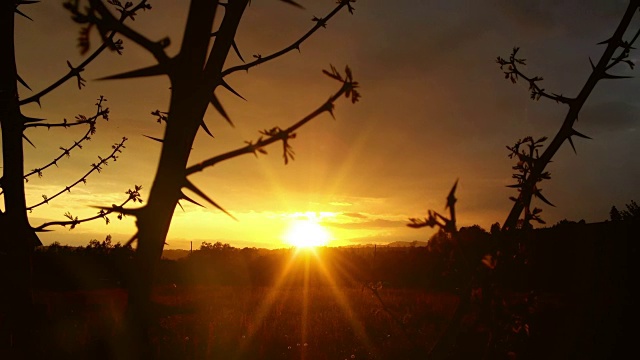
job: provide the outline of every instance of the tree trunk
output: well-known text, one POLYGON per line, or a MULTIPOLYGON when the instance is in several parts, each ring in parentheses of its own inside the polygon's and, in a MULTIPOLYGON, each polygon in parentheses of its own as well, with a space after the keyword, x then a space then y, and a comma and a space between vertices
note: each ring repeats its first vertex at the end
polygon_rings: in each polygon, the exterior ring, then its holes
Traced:
POLYGON ((17 77, 14 49, 14 19, 15 3, 11 1, 2 1, 0 5, 0 125, 2 132, 3 173, 1 183, 4 194, 5 213, 0 213, 0 257, 3 285, 4 289, 0 298, 2 332, 0 342, 3 355, 20 356, 27 356, 32 349, 31 342, 32 287, 31 260, 36 237, 28 222, 25 199, 23 150, 22 146, 23 124, 18 102, 17 77))
POLYGON ((207 57, 217 2, 208 0, 193 0, 191 3, 181 51, 172 61, 169 67, 169 75, 171 82, 171 97, 166 129, 159 163, 147 205, 136 213, 138 232, 138 244, 135 257, 135 267, 129 292, 127 315, 128 336, 127 351, 135 358, 152 358, 154 354, 149 329, 153 322, 153 310, 151 299, 156 267, 160 260, 172 217, 178 201, 182 196, 182 189, 186 183, 185 171, 194 139, 203 119, 234 37, 241 17, 247 4, 247 0, 230 1, 226 6, 224 19, 210 55, 207 57))

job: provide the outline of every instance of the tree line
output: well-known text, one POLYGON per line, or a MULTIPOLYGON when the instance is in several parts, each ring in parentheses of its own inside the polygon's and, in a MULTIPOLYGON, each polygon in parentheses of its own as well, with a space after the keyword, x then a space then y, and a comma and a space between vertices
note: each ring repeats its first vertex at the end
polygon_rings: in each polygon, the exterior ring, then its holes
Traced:
MULTIPOLYGON (((616 278, 616 282, 630 270, 630 259, 620 259, 619 249, 634 249, 633 237, 640 229, 640 215, 631 218, 592 224, 563 220, 552 226, 512 235, 497 231, 489 232, 477 225, 460 228, 458 235, 458 250, 454 246, 449 233, 442 231, 435 233, 424 247, 393 247, 379 246, 357 247, 320 247, 312 252, 290 248, 279 249, 237 248, 227 243, 213 243, 203 242, 199 248, 176 260, 162 259, 158 268, 158 285, 191 286, 195 285, 274 286, 287 267, 290 267, 279 286, 326 286, 333 284, 355 287, 376 283, 383 287, 402 288, 419 288, 443 291, 454 291, 464 284, 474 272, 487 270, 467 267, 468 260, 480 263, 488 251, 500 244, 508 244, 495 261, 499 264, 491 275, 500 286, 512 289, 536 289, 540 291, 563 291, 574 286, 577 280, 583 282, 590 281, 589 272, 598 267, 598 277, 609 276, 616 278), (326 273, 333 274, 328 279, 326 273)), ((108 236, 104 241, 92 240, 85 246, 73 247, 56 243, 38 248, 34 258, 35 286, 42 289, 90 289, 116 287, 127 288, 135 251, 130 245, 113 244, 108 236)))

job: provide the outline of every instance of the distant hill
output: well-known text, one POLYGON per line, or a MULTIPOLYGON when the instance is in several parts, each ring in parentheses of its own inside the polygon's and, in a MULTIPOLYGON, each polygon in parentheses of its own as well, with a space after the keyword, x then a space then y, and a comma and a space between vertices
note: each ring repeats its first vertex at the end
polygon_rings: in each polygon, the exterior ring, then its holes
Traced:
POLYGON ((351 245, 339 246, 339 248, 367 248, 376 246, 379 247, 388 247, 392 248, 403 247, 423 247, 427 246, 427 242, 423 241, 412 241, 414 242, 406 241, 396 241, 386 244, 357 244, 351 245))
POLYGON ((405 241, 394 241, 384 246, 389 247, 423 247, 427 246, 428 242, 424 241, 411 241, 413 242, 405 241))

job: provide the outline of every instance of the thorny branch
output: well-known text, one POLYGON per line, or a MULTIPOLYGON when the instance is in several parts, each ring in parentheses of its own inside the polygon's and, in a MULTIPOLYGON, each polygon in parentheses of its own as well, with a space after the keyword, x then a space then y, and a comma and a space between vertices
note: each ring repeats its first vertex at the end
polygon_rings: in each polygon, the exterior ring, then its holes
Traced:
MULTIPOLYGON (((536 185, 544 176, 546 167, 565 141, 569 142, 574 150, 576 150, 571 137, 576 136, 589 139, 589 137, 580 133, 573 128, 582 107, 599 81, 605 79, 623 79, 629 77, 607 73, 615 66, 623 62, 633 68, 633 61, 628 58, 634 43, 640 35, 640 30, 636 32, 631 41, 622 40, 633 18, 640 7, 640 1, 635 0, 630 2, 613 35, 607 40, 600 43, 607 45, 597 64, 591 63, 592 71, 576 98, 567 98, 561 95, 549 94, 537 85, 538 81, 543 80, 539 77, 529 78, 522 74, 517 65, 525 65, 525 60, 516 57, 519 48, 515 47, 508 61, 499 57, 496 61, 504 72, 506 78, 515 83, 521 78, 528 82, 532 99, 538 99, 544 97, 569 105, 569 109, 560 128, 548 146, 536 160, 532 162, 522 183, 516 184, 520 192, 502 228, 507 230, 516 228, 520 215, 529 206, 532 196, 536 196, 548 203, 541 197, 536 185), (621 50, 617 56, 617 50, 621 50)), ((528 216, 534 215, 532 210, 528 216)))
POLYGON ((517 65, 526 65, 526 59, 516 57, 519 50, 519 47, 514 47, 512 52, 508 60, 506 60, 498 56, 496 62, 499 64, 505 75, 505 79, 509 79, 514 84, 521 78, 529 84, 530 96, 532 100, 538 100, 542 97, 561 103, 570 105, 574 99, 565 97, 566 96, 546 92, 544 88, 542 88, 537 84, 544 79, 539 76, 529 77, 520 71, 517 65))
MULTIPOLYGON (((516 188, 520 193, 525 185, 526 181, 529 177, 536 164, 540 160, 539 149, 543 146, 542 143, 547 140, 547 136, 535 140, 531 137, 526 137, 517 141, 513 147, 506 146, 510 153, 508 157, 512 159, 517 157, 518 161, 511 169, 518 171, 511 176, 518 182, 512 185, 507 185, 511 188, 516 188)), ((546 224, 539 215, 543 211, 537 207, 530 209, 530 198, 528 203, 523 204, 525 213, 524 224, 528 225, 531 220, 535 221, 541 224, 546 224)), ((541 190, 534 184, 533 195, 539 198, 548 205, 555 206, 542 195, 541 190)), ((550 179, 550 172, 547 171, 540 174, 537 179, 536 183, 550 179)), ((509 199, 515 202, 519 200, 513 196, 509 199)))
POLYGON ((412 228, 433 227, 437 226, 441 229, 447 228, 449 220, 437 212, 432 210, 428 210, 428 214, 426 218, 422 219, 416 218, 409 218, 410 223, 406 225, 412 228))
POLYGON ((455 196, 455 192, 457 188, 458 181, 457 179, 447 197, 447 201, 445 209, 449 209, 450 214, 450 218, 447 218, 433 210, 428 210, 427 217, 423 219, 415 218, 409 218, 409 222, 407 226, 412 228, 433 227, 437 226, 442 230, 454 235, 457 231, 456 219, 455 204, 457 200, 455 196))
POLYGON ((70 157, 70 152, 76 148, 82 148, 82 142, 91 140, 91 136, 95 134, 96 130, 96 126, 95 125, 98 118, 102 118, 108 121, 109 108, 102 108, 102 102, 107 100, 101 96, 96 104, 97 107, 97 111, 95 115, 89 118, 80 114, 75 117, 76 121, 75 123, 68 123, 66 119, 61 123, 49 124, 29 124, 24 127, 63 127, 65 128, 79 125, 88 124, 89 128, 86 133, 69 148, 60 147, 62 153, 47 164, 41 167, 33 169, 30 173, 25 174, 24 178, 28 181, 28 177, 37 174, 40 178, 42 175, 42 171, 54 165, 57 166, 57 162, 64 157, 70 157))
MULTIPOLYGON (((122 14, 120 20, 116 19, 107 7, 102 0, 88 0, 89 6, 85 8, 85 12, 81 12, 78 8, 79 0, 74 0, 69 7, 74 16, 73 20, 81 24, 89 24, 81 30, 81 44, 84 38, 88 43, 88 34, 95 25, 104 39, 109 31, 112 34, 119 33, 126 37, 146 50, 157 60, 158 64, 153 66, 134 71, 137 76, 150 76, 164 74, 168 74, 168 65, 171 59, 167 54, 164 49, 170 45, 170 40, 166 37, 158 41, 153 41, 128 26, 124 24, 124 19, 129 18, 134 19, 136 15, 136 11, 140 9, 144 10, 151 9, 151 5, 147 4, 147 0, 142 0, 135 8, 129 1, 123 5, 117 0, 106 0, 112 5, 122 14)), ((100 79, 102 80, 106 79, 121 78, 117 76, 100 79)))
MULTIPOLYGON (((82 143, 91 140, 91 135, 95 134, 96 128, 95 126, 97 119, 101 117, 108 121, 109 108, 102 108, 102 102, 107 100, 101 96, 96 104, 97 108, 97 111, 95 115, 89 118, 83 115, 76 115, 76 123, 68 123, 66 119, 61 123, 49 124, 29 124, 25 125, 25 128, 30 127, 65 127, 65 128, 79 125, 88 124, 89 128, 86 133, 69 148, 59 147, 63 152, 46 165, 33 169, 28 173, 24 175, 24 179, 28 182, 28 178, 36 174, 40 177, 42 177, 42 172, 53 165, 58 166, 58 161, 65 157, 70 157, 70 152, 76 148, 82 148, 82 143)), ((4 194, 4 190, 0 190, 0 195, 4 194)))
MULTIPOLYGON (((124 24, 123 18, 131 17, 131 15, 135 15, 135 11, 140 9, 144 10, 151 9, 151 5, 147 4, 147 0, 143 0, 135 7, 130 10, 116 7, 121 13, 120 21, 115 18, 101 0, 89 0, 90 7, 88 9, 84 19, 87 23, 96 25, 99 31, 103 34, 109 31, 120 33, 148 51, 161 63, 169 60, 169 57, 164 50, 170 43, 168 38, 161 39, 160 41, 151 41, 130 27, 124 24)), ((119 2, 109 1, 112 4, 119 2)))
POLYGON ((76 122, 69 123, 66 119, 59 123, 34 123, 28 124, 23 127, 27 128, 44 127, 48 129, 52 128, 59 127, 67 128, 80 125, 87 124, 94 127, 95 132, 95 124, 97 119, 101 117, 106 120, 108 120, 109 108, 105 108, 99 110, 95 115, 89 118, 83 115, 79 115, 75 116, 76 122))
POLYGON ((320 28, 325 28, 328 21, 344 7, 347 6, 349 12, 353 15, 354 7, 350 4, 356 0, 337 0, 338 5, 329 14, 322 18, 315 17, 311 20, 315 22, 315 24, 310 30, 292 44, 285 48, 266 56, 259 55, 259 54, 253 56, 257 60, 244 64, 232 67, 222 72, 221 77, 224 77, 232 73, 243 70, 247 71, 251 68, 274 59, 294 50, 300 51, 301 44, 305 41, 320 28))
POLYGON ((359 84, 353 81, 351 71, 347 66, 345 70, 346 74, 344 79, 333 66, 331 66, 332 71, 322 70, 325 74, 334 79, 342 82, 342 87, 334 94, 322 105, 305 117, 286 129, 281 129, 277 127, 260 132, 267 137, 259 137, 255 143, 248 141, 246 146, 208 159, 186 169, 185 175, 187 176, 205 169, 221 162, 227 160, 246 154, 253 154, 257 156, 258 152, 266 155, 266 151, 263 148, 277 141, 282 141, 284 149, 283 155, 286 164, 293 153, 289 145, 288 140, 295 138, 295 131, 324 112, 329 112, 333 117, 334 102, 343 95, 348 98, 354 103, 358 101, 361 96, 357 90, 359 84))
POLYGON ((135 185, 133 190, 130 189, 125 192, 129 197, 119 205, 113 204, 111 209, 101 208, 97 215, 81 219, 74 217, 70 212, 66 212, 64 216, 71 220, 63 221, 54 221, 45 223, 37 227, 33 228, 36 232, 49 231, 45 228, 52 226, 61 226, 65 227, 69 225, 71 230, 75 228, 79 224, 103 218, 108 226, 110 219, 106 216, 116 212, 118 213, 118 219, 121 220, 125 214, 119 211, 125 205, 130 202, 137 202, 142 203, 142 199, 140 194, 141 186, 135 185))
POLYGON ((47 204, 52 200, 66 192, 70 192, 72 188, 80 183, 86 183, 88 176, 95 172, 100 172, 103 166, 107 166, 109 160, 117 161, 118 156, 117 154, 121 152, 127 139, 126 137, 123 137, 122 141, 111 146, 113 150, 110 155, 105 158, 98 156, 99 162, 95 163, 91 165, 91 169, 82 177, 71 185, 67 186, 62 190, 55 194, 49 197, 46 195, 42 195, 43 201, 31 206, 27 207, 26 210, 30 211, 37 207, 42 205, 47 204))
MULTIPOLYGON (((85 80, 81 77, 80 73, 107 48, 114 50, 121 54, 121 50, 123 49, 121 40, 113 41, 117 31, 111 31, 111 34, 101 33, 104 42, 82 62, 77 67, 73 67, 67 60, 67 64, 70 68, 69 72, 48 87, 33 95, 23 100, 18 101, 20 105, 36 102, 40 105, 40 99, 63 84, 74 77, 77 79, 79 89, 83 86, 85 80)), ((82 24, 87 23, 88 18, 79 11, 79 0, 70 0, 64 3, 65 8, 72 13, 74 21, 82 24)), ((132 7, 125 13, 121 13, 120 19, 115 21, 122 24, 129 17, 133 19, 131 14, 135 15, 136 11, 140 10, 151 9, 150 5, 146 4, 147 0, 142 0, 137 5, 132 7)), ((79 40, 79 46, 82 54, 85 54, 89 48, 89 34, 92 27, 90 23, 89 25, 81 30, 81 34, 79 40)))
MULTIPOLYGON (((247 154, 253 154, 257 156, 257 153, 267 154, 265 147, 278 141, 283 141, 285 165, 292 156, 293 152, 287 141, 296 137, 295 131, 324 112, 329 112, 333 117, 333 110, 335 101, 343 95, 354 103, 359 100, 360 94, 357 89, 359 87, 358 83, 353 80, 351 71, 348 66, 345 69, 345 74, 344 78, 335 67, 331 65, 331 71, 323 70, 324 74, 342 83, 341 88, 334 94, 322 105, 305 117, 286 129, 281 129, 277 127, 267 130, 260 131, 266 138, 261 136, 255 143, 248 141, 246 146, 240 148, 211 158, 185 169, 185 174, 184 187, 192 191, 223 212, 235 219, 232 215, 210 198, 187 179, 187 176, 205 169, 223 161, 247 154)), ((124 214, 130 214, 138 216, 142 208, 134 209, 126 209, 119 207, 118 211, 124 214)), ((182 198, 195 204, 200 205, 182 193, 182 198)), ((106 210, 110 208, 98 207, 106 210)))
MULTIPOLYGON (((607 65, 606 70, 609 70, 621 63, 627 64, 632 71, 635 67, 635 63, 631 60, 629 58, 630 53, 633 48, 632 44, 633 45, 640 35, 640 29, 638 29, 636 33, 630 41, 623 41, 618 47, 622 49, 619 54, 611 59, 611 62, 607 65)), ((601 42, 601 44, 607 43, 607 41, 601 42)))

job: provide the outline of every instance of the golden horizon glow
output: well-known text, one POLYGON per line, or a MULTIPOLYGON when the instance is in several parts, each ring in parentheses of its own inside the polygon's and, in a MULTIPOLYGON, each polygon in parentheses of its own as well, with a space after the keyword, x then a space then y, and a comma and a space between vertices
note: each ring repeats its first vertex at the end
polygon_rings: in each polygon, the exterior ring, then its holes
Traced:
POLYGON ((328 230, 321 225, 316 221, 307 219, 308 220, 296 220, 292 221, 284 235, 284 240, 290 245, 300 248, 312 248, 320 246, 324 246, 328 244, 332 237, 328 230))

